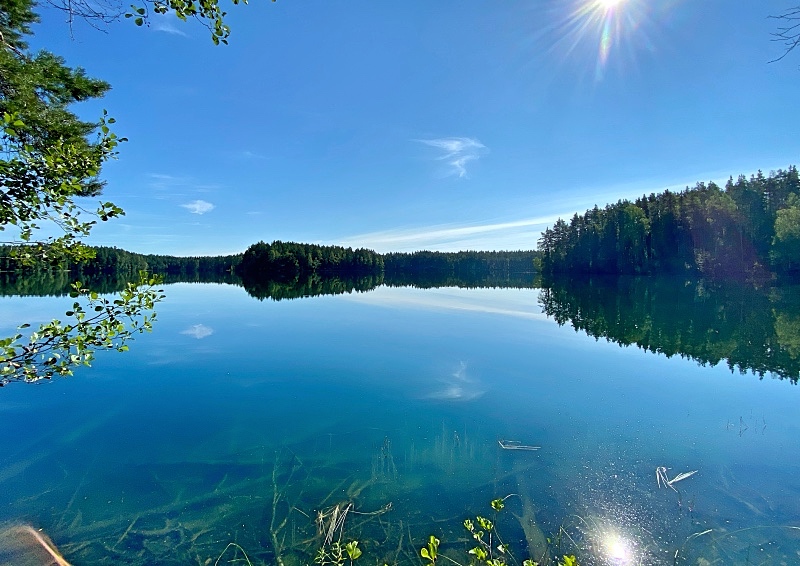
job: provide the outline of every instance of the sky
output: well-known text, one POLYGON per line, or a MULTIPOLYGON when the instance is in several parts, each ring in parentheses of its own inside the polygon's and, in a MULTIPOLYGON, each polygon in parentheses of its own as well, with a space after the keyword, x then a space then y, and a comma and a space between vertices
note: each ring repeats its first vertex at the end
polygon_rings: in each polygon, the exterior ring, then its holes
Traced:
POLYGON ((793 0, 562 0, 430 0, 387 3, 362 0, 252 0, 250 5, 228 6, 229 45, 214 46, 202 24, 165 16, 140 29, 125 19, 97 30, 79 20, 69 27, 63 13, 44 7, 31 46, 51 51, 113 86, 102 100, 82 103, 74 109, 85 119, 97 119, 105 108, 117 121, 114 132, 127 138, 117 159, 104 167, 105 199, 125 208, 126 216, 98 226, 87 242, 144 253, 211 255, 243 252, 253 242, 278 240, 372 248, 379 252, 429 250, 533 250, 542 230, 561 217, 637 196, 781 168, 800 162, 800 116, 796 104, 800 83, 800 49, 777 62, 784 48, 771 37, 781 23, 769 18, 793 6, 793 0))

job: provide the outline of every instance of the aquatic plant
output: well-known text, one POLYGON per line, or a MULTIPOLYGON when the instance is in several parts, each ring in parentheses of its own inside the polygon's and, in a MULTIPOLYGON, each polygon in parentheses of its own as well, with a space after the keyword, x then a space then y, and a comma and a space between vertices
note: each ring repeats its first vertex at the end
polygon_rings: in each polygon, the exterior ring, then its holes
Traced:
MULTIPOLYGON (((495 520, 493 521, 479 515, 475 519, 474 523, 471 519, 466 519, 463 525, 477 545, 467 551, 471 563, 484 564, 488 566, 506 566, 510 563, 518 566, 519 562, 514 556, 508 544, 503 542, 497 530, 497 515, 505 508, 505 500, 516 494, 510 494, 505 497, 492 500, 491 506, 495 513, 495 520)), ((460 562, 446 555, 439 553, 440 540, 431 534, 426 547, 421 548, 419 556, 428 561, 428 566, 435 566, 437 560, 441 557, 459 566, 463 566, 460 562)), ((576 556, 564 554, 561 559, 554 562, 558 566, 578 566, 576 556)), ((540 566, 540 562, 530 559, 522 560, 522 566, 540 566)), ((542 565, 550 563, 549 558, 544 555, 542 565)))
POLYGON ((252 563, 249 558, 245 550, 238 544, 234 542, 230 542, 225 548, 214 563, 214 566, 218 566, 220 561, 230 548, 233 548, 236 553, 233 560, 228 562, 239 561, 242 560, 238 558, 238 552, 242 553, 244 557, 244 561, 249 565, 247 566, 252 566, 252 563))

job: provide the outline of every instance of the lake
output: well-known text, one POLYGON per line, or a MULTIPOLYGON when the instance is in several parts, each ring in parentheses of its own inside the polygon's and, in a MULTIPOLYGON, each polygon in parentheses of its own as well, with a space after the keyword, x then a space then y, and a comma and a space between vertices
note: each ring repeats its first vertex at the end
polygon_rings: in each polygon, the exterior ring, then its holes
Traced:
MULTIPOLYGON (((280 301, 253 299, 242 287, 216 284, 168 284, 153 333, 136 338, 128 353, 100 353, 93 367, 47 383, 10 385, 0 390, 0 527, 0 560, 25 565, 20 553, 31 541, 20 525, 41 529, 71 564, 246 564, 292 565, 312 563, 321 545, 358 539, 362 564, 420 563, 419 550, 433 534, 441 540, 440 551, 467 565, 472 541, 462 522, 479 514, 497 521, 498 531, 517 557, 540 560, 575 552, 581 565, 670 564, 791 564, 800 561, 800 428, 797 386, 791 380, 731 371, 725 363, 700 365, 695 354, 665 355, 556 323, 542 290, 380 287, 372 291, 280 301), (507 496, 504 509, 495 517, 490 501, 507 496)), ((48 320, 64 312, 71 300, 63 297, 0 297, 0 335, 12 334, 16 322, 48 320)), ((662 310, 681 313, 680 306, 666 298, 662 310)), ((767 347, 792 352, 793 342, 767 347)), ((727 334, 721 343, 740 353, 727 334)), ((28 554, 29 564, 51 563, 28 554)), ((709 329, 706 344, 719 345, 709 329)))

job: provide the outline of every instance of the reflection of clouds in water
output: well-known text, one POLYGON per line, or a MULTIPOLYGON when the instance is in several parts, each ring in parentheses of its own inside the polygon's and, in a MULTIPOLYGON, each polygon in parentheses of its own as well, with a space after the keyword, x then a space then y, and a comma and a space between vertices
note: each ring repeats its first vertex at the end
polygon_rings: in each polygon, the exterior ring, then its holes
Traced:
POLYGON ((427 310, 462 311, 492 314, 535 320, 548 321, 547 316, 542 313, 538 300, 539 289, 467 289, 455 288, 425 289, 380 287, 368 293, 356 293, 341 297, 347 300, 384 307, 405 308, 419 308, 427 310))
POLYGON ((482 396, 485 392, 480 386, 478 381, 467 376, 466 371, 467 365, 462 360, 458 370, 452 373, 450 377, 440 380, 443 384, 443 388, 428 395, 427 398, 443 400, 464 401, 474 400, 482 396))
POLYGON ((180 332, 182 334, 191 336, 197 339, 202 339, 213 334, 213 329, 202 324, 195 324, 187 329, 180 332))

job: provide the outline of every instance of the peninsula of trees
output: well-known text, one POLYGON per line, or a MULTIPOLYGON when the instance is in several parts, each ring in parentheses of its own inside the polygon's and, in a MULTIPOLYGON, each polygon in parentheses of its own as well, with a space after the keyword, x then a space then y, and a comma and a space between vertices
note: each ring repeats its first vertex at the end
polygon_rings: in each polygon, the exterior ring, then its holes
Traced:
POLYGON ((800 182, 796 166, 765 176, 760 172, 748 178, 729 179, 724 189, 713 183, 699 183, 693 188, 677 193, 667 191, 642 197, 633 202, 623 200, 600 209, 596 206, 582 215, 575 214, 568 223, 560 219, 542 234, 538 248, 542 255, 541 270, 547 274, 636 274, 685 273, 716 278, 726 277, 764 279, 772 274, 800 276, 800 182))

